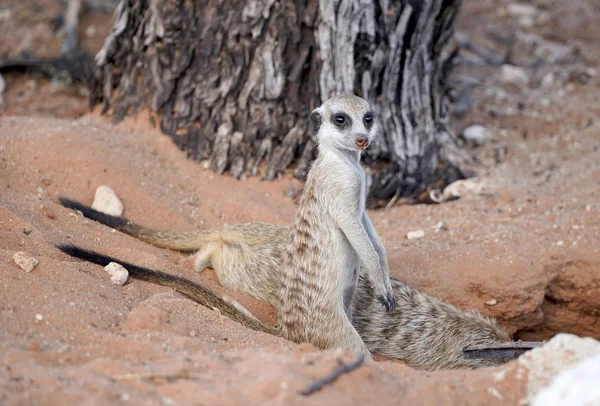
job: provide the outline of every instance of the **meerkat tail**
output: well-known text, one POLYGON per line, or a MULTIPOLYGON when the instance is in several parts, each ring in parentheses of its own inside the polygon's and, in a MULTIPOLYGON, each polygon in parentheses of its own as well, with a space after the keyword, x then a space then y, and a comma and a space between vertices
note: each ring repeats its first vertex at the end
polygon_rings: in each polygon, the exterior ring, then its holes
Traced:
POLYGON ((198 230, 189 232, 178 232, 154 230, 134 223, 122 217, 117 217, 100 212, 88 206, 61 196, 59 200, 64 207, 82 212, 83 216, 141 240, 157 247, 171 249, 181 251, 194 251, 198 250, 211 241, 211 231, 198 230))
POLYGON ((373 288, 366 274, 361 274, 355 299, 353 303, 353 324, 369 348, 372 352, 403 360, 408 364, 418 369, 433 370, 467 368, 475 368, 499 365, 515 357, 516 352, 498 351, 496 356, 486 355, 486 351, 465 351, 465 348, 485 349, 492 348, 501 348, 511 344, 510 336, 491 319, 482 316, 475 312, 462 311, 449 304, 425 294, 395 279, 391 280, 395 294, 397 309, 389 313, 377 312, 381 305, 373 295, 373 288))
POLYGON ((246 327, 258 331, 264 332, 275 335, 278 335, 275 329, 265 325, 261 322, 240 304, 228 297, 219 295, 212 290, 202 285, 178 276, 138 266, 104 255, 72 245, 57 245, 57 248, 69 256, 100 265, 105 266, 112 262, 119 264, 128 270, 130 276, 136 279, 172 288, 185 295, 200 304, 210 308, 216 308, 223 314, 246 327))

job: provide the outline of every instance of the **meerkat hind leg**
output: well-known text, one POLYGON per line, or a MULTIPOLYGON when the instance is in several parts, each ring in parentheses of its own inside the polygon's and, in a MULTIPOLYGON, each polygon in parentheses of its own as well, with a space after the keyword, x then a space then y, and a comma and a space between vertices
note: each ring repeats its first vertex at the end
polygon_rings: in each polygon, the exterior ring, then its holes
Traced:
POLYGON ((356 290, 360 268, 356 267, 353 272, 350 276, 355 283, 348 284, 343 293, 343 302, 345 311, 348 318, 351 323, 352 319, 352 301, 354 297, 356 290))
POLYGON ((216 253, 217 250, 222 249, 221 244, 210 242, 200 249, 195 255, 196 256, 195 261, 194 268, 196 272, 200 273, 206 268, 214 268, 213 261, 213 257, 216 253))

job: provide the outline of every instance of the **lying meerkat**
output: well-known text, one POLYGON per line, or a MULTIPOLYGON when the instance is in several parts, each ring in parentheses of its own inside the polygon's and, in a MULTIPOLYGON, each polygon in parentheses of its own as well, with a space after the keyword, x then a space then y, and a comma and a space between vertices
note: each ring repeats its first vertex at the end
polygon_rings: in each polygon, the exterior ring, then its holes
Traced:
MULTIPOLYGON (((248 224, 221 229, 202 245, 196 268, 211 264, 221 269, 233 268, 239 270, 245 267, 251 272, 261 268, 263 274, 279 269, 277 281, 268 282, 269 302, 276 305, 281 336, 295 342, 308 342, 322 349, 341 348, 370 358, 370 352, 351 322, 352 304, 362 263, 372 287, 372 292, 388 311, 394 308, 395 301, 388 273, 387 255, 366 213, 365 174, 360 162, 361 153, 379 132, 379 126, 367 101, 354 95, 340 95, 330 99, 311 113, 310 120, 317 143, 318 156, 310 168, 291 229, 286 232, 266 224, 248 224), (275 247, 269 241, 274 239, 278 242, 275 247), (246 237, 254 234, 258 235, 256 239, 246 237)), ((229 276, 219 275, 225 286, 232 287, 232 278, 241 278, 229 272, 229 276)), ((172 242, 169 233, 155 236, 167 246, 172 242)), ((155 276, 156 283, 167 282, 173 287, 173 282, 155 276)), ((123 222, 121 228, 136 228, 130 222, 123 222)), ((248 293, 258 296, 259 287, 248 293)), ((253 276, 255 283, 267 282, 267 278, 259 281, 253 276)), ((139 232, 138 236, 144 240, 144 232, 139 232)), ((202 239, 203 233, 197 233, 198 238, 202 239)))
MULTIPOLYGON (((490 358, 485 359, 467 358, 462 350, 467 347, 508 343, 510 338, 494 321, 473 312, 465 312, 408 286, 400 281, 390 278, 397 306, 388 313, 380 312, 380 302, 375 296, 370 282, 361 269, 357 290, 352 301, 352 323, 371 352, 399 359, 414 367, 430 370, 480 367, 498 365, 506 360, 490 358)), ((218 229, 187 232, 158 231, 146 228, 122 218, 110 216, 96 211, 85 205, 64 198, 60 201, 64 206, 81 212, 84 216, 154 245, 181 251, 199 251, 195 269, 203 270, 207 266, 213 268, 220 282, 228 288, 246 293, 258 299, 277 306, 277 282, 280 276, 281 259, 290 230, 288 227, 265 223, 250 223, 223 227, 218 229)), ((105 266, 110 262, 119 262, 129 270, 132 277, 174 288, 202 304, 214 307, 231 318, 250 328, 275 334, 279 333, 264 326, 252 317, 249 321, 247 312, 216 295, 208 289, 185 279, 161 274, 88 251, 66 246, 61 248, 70 255, 105 266)))

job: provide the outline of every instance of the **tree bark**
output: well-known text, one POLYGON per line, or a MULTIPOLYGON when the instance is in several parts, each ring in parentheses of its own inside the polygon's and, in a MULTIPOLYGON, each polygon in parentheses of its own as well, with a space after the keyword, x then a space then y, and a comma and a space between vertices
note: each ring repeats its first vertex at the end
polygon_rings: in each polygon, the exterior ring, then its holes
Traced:
POLYGON ((103 113, 110 112, 117 121, 143 107, 149 107, 160 118, 160 128, 195 160, 209 159, 211 169, 218 173, 227 172, 238 178, 261 174, 269 181, 290 168, 296 178, 304 178, 317 150, 307 133, 307 116, 323 101, 342 92, 356 93, 370 101, 381 118, 384 134, 367 150, 364 161, 368 167, 368 186, 372 197, 380 202, 399 197, 417 198, 432 187, 440 187, 466 174, 470 158, 461 148, 449 127, 449 103, 447 81, 455 49, 451 41, 454 23, 462 0, 166 0, 122 0, 116 10, 113 30, 96 58, 92 103, 103 103, 103 113))

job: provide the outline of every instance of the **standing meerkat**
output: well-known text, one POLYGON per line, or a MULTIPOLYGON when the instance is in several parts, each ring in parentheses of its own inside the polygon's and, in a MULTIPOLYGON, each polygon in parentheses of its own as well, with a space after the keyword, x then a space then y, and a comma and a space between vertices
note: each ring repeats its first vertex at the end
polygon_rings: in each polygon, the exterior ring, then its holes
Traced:
MULTIPOLYGON (((249 224, 228 228, 215 232, 217 239, 205 242, 197 257, 197 268, 217 262, 224 267, 246 265, 249 259, 257 267, 268 265, 264 260, 271 261, 270 254, 277 259, 281 268, 279 281, 268 286, 270 293, 275 292, 275 300, 269 300, 276 306, 282 336, 294 342, 308 342, 322 349, 340 348, 370 357, 370 352, 351 322, 352 303, 362 264, 373 288, 372 292, 387 311, 393 310, 395 301, 389 277, 386 253, 366 213, 365 174, 360 162, 360 155, 378 133, 379 127, 368 102, 354 95, 341 95, 330 99, 311 113, 310 122, 318 147, 318 157, 311 166, 298 206, 293 225, 289 231, 285 242, 277 246, 278 254, 274 254, 270 240, 282 235, 280 229, 264 224, 249 224), (251 235, 258 227, 265 232, 247 242, 248 250, 234 244, 241 236, 251 235), (226 239, 228 235, 229 255, 221 255, 226 239)), ((128 222, 124 221, 114 226, 144 238, 143 230, 128 222)), ((171 235, 166 234, 158 237, 168 248, 171 235)), ((207 237, 201 233, 196 237, 207 237)), ((182 242, 177 236, 174 240, 182 242)))
POLYGON ((351 323, 352 303, 362 264, 373 287, 373 293, 389 312, 393 308, 395 300, 389 279, 386 253, 366 213, 365 174, 360 162, 361 153, 379 132, 379 126, 367 101, 354 95, 342 95, 330 99, 310 114, 311 131, 316 134, 318 154, 308 174, 283 256, 278 295, 278 310, 280 326, 284 335, 296 342, 310 342, 321 348, 343 348, 369 356, 368 348, 351 323))

